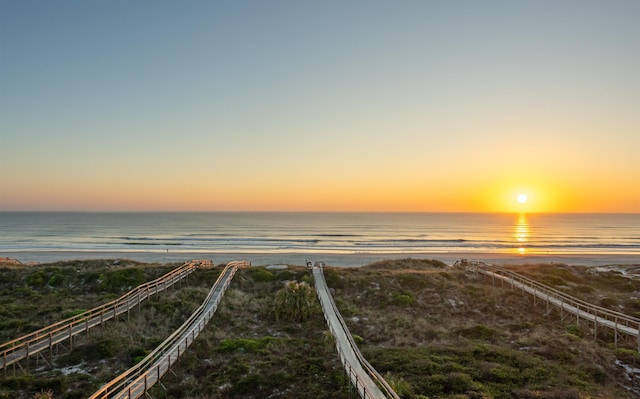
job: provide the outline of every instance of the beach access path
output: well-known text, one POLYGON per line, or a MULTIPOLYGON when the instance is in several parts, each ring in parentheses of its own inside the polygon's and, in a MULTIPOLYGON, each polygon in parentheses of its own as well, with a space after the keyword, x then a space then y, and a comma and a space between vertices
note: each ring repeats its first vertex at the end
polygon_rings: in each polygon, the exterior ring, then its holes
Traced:
POLYGON ((31 333, 0 345, 0 367, 6 376, 8 366, 19 362, 32 356, 41 356, 45 362, 50 362, 53 355, 53 348, 57 345, 62 345, 67 341, 71 351, 74 337, 83 333, 89 334, 90 329, 102 325, 109 320, 116 319, 121 315, 127 314, 133 309, 139 308, 142 302, 154 295, 166 290, 189 276, 192 272, 201 267, 211 267, 211 261, 205 260, 192 260, 154 280, 140 285, 118 299, 92 309, 62 321, 55 323, 31 333), (49 360, 41 354, 44 350, 49 352, 49 360))
POLYGON ((178 361, 181 355, 185 353, 188 348, 205 328, 217 309, 220 302, 238 268, 249 267, 251 263, 244 261, 236 261, 228 263, 214 284, 202 305, 170 336, 153 351, 137 364, 112 380, 91 396, 90 399, 136 399, 146 395, 147 391, 161 379, 178 361))
POLYGON ((360 353, 345 323, 336 306, 330 293, 324 277, 322 263, 317 262, 312 266, 312 270, 317 294, 321 303, 326 321, 336 341, 336 347, 343 365, 351 381, 361 398, 366 399, 382 399, 389 398, 400 399, 394 391, 366 360, 360 353), (384 389, 384 393, 379 386, 380 385, 384 389))

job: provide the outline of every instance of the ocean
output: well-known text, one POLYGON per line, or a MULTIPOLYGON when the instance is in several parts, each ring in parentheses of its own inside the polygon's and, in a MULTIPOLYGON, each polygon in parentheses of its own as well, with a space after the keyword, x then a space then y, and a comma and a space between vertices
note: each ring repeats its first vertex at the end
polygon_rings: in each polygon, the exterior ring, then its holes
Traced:
POLYGON ((288 262, 303 263, 305 258, 343 260, 350 264, 359 264, 376 260, 409 256, 451 260, 471 255, 478 258, 526 260, 540 255, 553 259, 609 259, 640 263, 640 214, 493 214, 471 213, 260 213, 245 212, 175 213, 0 212, 0 257, 9 257, 25 262, 42 262, 76 258, 123 257, 150 261, 169 261, 197 257, 233 259, 240 258, 269 263, 288 262))

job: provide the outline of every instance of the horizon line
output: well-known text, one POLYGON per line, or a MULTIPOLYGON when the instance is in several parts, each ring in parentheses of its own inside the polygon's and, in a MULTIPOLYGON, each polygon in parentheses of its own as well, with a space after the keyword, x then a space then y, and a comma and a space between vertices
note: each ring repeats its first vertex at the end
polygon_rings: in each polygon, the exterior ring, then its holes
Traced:
POLYGON ((69 213, 104 214, 127 213, 167 214, 172 213, 176 214, 217 213, 240 213, 287 214, 370 214, 528 214, 532 215, 537 214, 574 214, 578 215, 601 214, 636 215, 640 214, 640 211, 543 211, 402 211, 366 210, 362 211, 346 210, 0 210, 0 213, 69 213))

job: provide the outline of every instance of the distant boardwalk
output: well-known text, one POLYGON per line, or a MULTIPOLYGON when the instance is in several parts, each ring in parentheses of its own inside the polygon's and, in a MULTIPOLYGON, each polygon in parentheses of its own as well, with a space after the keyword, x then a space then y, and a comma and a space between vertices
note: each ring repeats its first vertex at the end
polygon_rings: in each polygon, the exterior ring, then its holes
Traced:
POLYGON ((456 261, 453 267, 460 267, 490 277, 495 285, 497 280, 503 287, 506 282, 513 289, 519 289, 533 296, 535 305, 538 299, 546 304, 548 311, 550 306, 558 307, 563 319, 567 313, 576 317, 576 324, 579 325, 581 320, 594 324, 594 335, 597 335, 598 328, 612 329, 614 333, 614 345, 617 346, 619 337, 633 337, 637 342, 636 350, 640 353, 640 319, 586 302, 553 288, 517 273, 501 267, 486 264, 482 262, 463 260, 456 261))

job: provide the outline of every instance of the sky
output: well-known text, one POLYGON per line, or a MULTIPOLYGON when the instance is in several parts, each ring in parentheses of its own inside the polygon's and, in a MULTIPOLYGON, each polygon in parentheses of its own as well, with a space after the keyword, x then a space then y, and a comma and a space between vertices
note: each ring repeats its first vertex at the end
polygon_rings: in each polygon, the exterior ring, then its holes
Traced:
POLYGON ((312 1, 0 0, 0 211, 41 210, 82 211, 360 211, 437 212, 640 212, 640 2, 635 0, 437 1, 312 1), (528 196, 525 204, 516 201, 520 194, 528 196))

